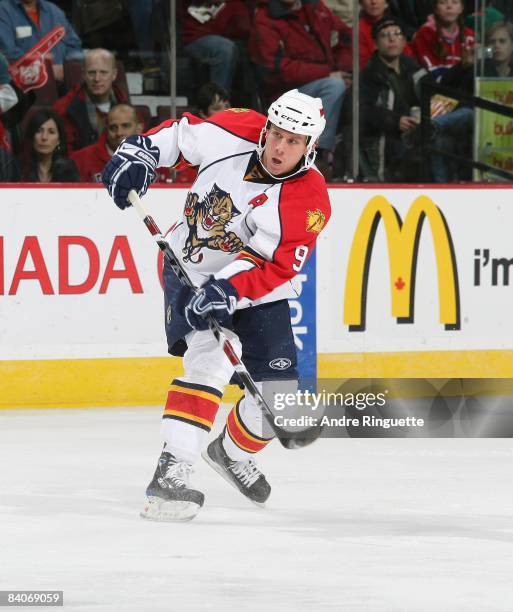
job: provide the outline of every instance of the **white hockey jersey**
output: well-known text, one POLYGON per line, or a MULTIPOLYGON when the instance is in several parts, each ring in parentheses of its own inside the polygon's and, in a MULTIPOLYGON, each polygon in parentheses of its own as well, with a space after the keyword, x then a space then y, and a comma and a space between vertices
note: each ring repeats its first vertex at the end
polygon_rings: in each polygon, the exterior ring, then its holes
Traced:
POLYGON ((211 275, 229 280, 239 293, 239 307, 297 296, 291 282, 313 250, 317 236, 330 218, 330 205, 325 183, 321 174, 314 168, 289 179, 277 180, 268 176, 257 161, 256 149, 260 133, 267 119, 263 116, 248 109, 229 109, 203 121, 185 112, 183 119, 166 121, 145 134, 160 151, 160 166, 174 166, 186 163, 199 167, 198 174, 187 196, 182 219, 173 226, 167 237, 172 250, 179 258, 194 282, 199 286, 211 275))

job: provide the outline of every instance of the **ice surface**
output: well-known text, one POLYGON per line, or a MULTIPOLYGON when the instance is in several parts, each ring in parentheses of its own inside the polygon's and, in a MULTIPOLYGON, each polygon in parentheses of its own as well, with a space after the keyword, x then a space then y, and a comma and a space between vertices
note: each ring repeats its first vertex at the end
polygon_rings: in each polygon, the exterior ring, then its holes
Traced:
POLYGON ((511 439, 329 439, 302 450, 288 451, 275 442, 260 455, 259 464, 274 488, 265 511, 252 506, 202 461, 198 462, 194 483, 206 496, 205 506, 193 522, 182 524, 153 523, 139 519, 144 490, 152 475, 160 449, 159 433, 160 409, 140 407, 115 409, 0 411, 0 589, 64 589, 64 609, 87 611, 291 611, 313 610, 416 612, 513 611, 513 448, 511 439))

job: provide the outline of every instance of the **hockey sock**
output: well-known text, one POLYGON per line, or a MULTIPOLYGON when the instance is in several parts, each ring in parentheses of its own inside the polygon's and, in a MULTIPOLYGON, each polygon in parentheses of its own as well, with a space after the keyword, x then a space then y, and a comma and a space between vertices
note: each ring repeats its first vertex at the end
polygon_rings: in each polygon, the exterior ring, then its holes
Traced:
POLYGON ((225 451, 230 458, 235 461, 246 461, 252 457, 255 453, 265 448, 272 439, 272 437, 263 438, 262 433, 262 418, 260 409, 252 406, 244 396, 229 413, 223 438, 223 446, 225 451))
POLYGON ((222 398, 222 392, 217 388, 186 381, 174 379, 169 390, 166 404, 163 415, 162 428, 162 436, 167 445, 165 449, 191 464, 197 459, 210 431, 222 398))

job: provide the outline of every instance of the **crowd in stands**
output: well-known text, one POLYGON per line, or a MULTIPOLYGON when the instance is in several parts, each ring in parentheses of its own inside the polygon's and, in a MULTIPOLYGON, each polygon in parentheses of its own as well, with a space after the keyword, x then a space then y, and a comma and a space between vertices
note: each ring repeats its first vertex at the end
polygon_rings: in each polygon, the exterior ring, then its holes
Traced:
MULTIPOLYGON (((359 0, 359 15, 353 15, 353 0, 180 0, 177 4, 178 44, 178 92, 187 95, 187 110, 205 119, 233 105, 264 111, 271 101, 291 88, 322 99, 328 126, 318 142, 318 167, 328 180, 354 179, 371 182, 413 182, 426 179, 422 145, 426 132, 420 128, 424 86, 437 84, 468 95, 475 94, 475 76, 513 79, 513 1, 489 0, 484 11, 481 0, 359 0), (359 176, 351 176, 352 98, 357 96, 359 111, 359 176), (354 86, 352 36, 354 26, 359 28, 359 88, 354 86)), ((153 117, 147 107, 132 103, 125 71, 138 72, 157 94, 166 95, 169 85, 169 3, 165 0, 72 0, 0 0, 0 180, 38 182, 99 182, 103 167, 125 137, 143 132, 170 115, 167 107, 153 117)), ((433 95, 428 134, 433 151, 429 172, 433 182, 463 181, 472 179, 471 167, 457 159, 471 159, 475 117, 474 105, 449 96, 433 95)), ((183 162, 175 169, 159 169, 158 181, 189 183, 197 171, 183 162)))

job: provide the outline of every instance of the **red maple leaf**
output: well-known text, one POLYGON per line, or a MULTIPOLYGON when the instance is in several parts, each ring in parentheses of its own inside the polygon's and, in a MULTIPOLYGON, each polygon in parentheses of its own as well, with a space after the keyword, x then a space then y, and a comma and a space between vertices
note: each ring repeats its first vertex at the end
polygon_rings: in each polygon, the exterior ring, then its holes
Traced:
POLYGON ((402 278, 403 277, 398 277, 398 278, 395 283, 395 287, 399 290, 402 290, 405 286, 405 284, 402 278))

